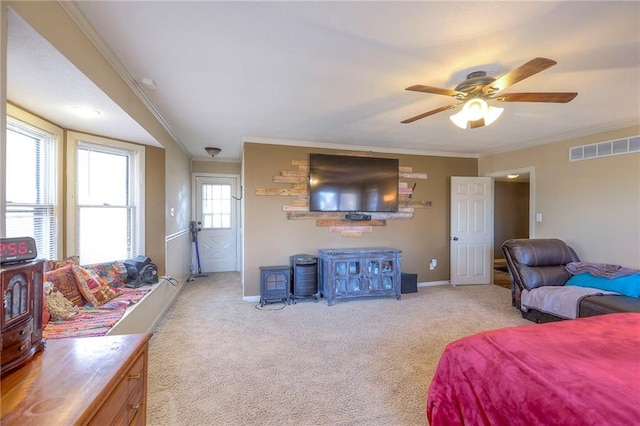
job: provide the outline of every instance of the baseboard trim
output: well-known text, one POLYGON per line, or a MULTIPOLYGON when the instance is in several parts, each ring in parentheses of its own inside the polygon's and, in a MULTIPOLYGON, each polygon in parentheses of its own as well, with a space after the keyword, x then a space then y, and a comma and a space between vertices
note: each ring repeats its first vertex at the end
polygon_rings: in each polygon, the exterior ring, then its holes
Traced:
POLYGON ((443 281, 438 281, 426 282, 422 282, 417 284, 418 287, 428 287, 444 285, 450 285, 450 281, 449 280, 445 280, 443 281))
MULTIPOLYGON (((445 285, 451 285, 449 280, 445 280, 444 281, 440 281, 424 282, 417 283, 417 287, 429 287, 445 285)), ((260 296, 244 296, 243 299, 244 302, 252 302, 250 303, 260 302, 260 296)))

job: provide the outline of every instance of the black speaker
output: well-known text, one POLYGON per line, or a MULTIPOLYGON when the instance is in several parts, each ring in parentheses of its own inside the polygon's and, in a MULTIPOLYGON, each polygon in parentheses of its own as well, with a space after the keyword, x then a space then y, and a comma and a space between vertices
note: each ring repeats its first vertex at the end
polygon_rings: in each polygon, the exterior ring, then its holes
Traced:
POLYGON ((127 270, 128 276, 126 282, 126 286, 130 288, 136 288, 146 284, 155 284, 159 282, 157 270, 157 266, 151 262, 150 258, 143 255, 139 255, 132 259, 128 259, 123 262, 127 270))
POLYGON ((145 264, 139 272, 139 280, 146 284, 155 284, 159 282, 157 270, 157 266, 153 263, 145 264))
POLYGON ((148 257, 143 255, 139 255, 134 258, 125 260, 124 263, 127 264, 134 266, 138 271, 140 271, 144 265, 151 263, 151 259, 148 257))
POLYGON ((401 273, 401 293, 404 294, 409 293, 413 293, 417 292, 417 274, 407 273, 401 273))

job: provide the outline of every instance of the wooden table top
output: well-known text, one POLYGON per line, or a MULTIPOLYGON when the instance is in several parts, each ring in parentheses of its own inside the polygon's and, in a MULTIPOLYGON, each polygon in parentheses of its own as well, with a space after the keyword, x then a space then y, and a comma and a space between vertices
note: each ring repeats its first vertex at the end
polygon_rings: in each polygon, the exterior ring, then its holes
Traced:
POLYGON ((128 366, 146 346, 152 334, 132 334, 128 335, 56 339, 47 341, 44 351, 35 355, 33 359, 22 367, 3 376, 1 380, 1 403, 0 424, 5 425, 69 425, 87 422, 106 400, 110 392, 127 370, 128 366))

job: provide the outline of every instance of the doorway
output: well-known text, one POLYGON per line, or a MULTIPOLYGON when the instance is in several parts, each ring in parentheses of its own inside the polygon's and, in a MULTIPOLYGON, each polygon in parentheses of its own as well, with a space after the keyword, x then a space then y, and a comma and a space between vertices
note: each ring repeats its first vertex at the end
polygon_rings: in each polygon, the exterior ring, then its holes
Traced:
POLYGON ((493 173, 488 175, 494 178, 495 195, 494 200, 494 247, 493 264, 494 284, 505 287, 510 287, 510 280, 505 259, 501 247, 505 240, 519 238, 533 238, 534 213, 533 198, 534 193, 532 189, 534 172, 532 168, 527 168, 493 173))
POLYGON ((206 176, 195 176, 195 219, 200 230, 198 234, 198 249, 197 254, 202 273, 208 273, 232 271, 239 271, 239 222, 239 199, 236 195, 238 186, 239 176, 233 175, 208 175, 206 176))

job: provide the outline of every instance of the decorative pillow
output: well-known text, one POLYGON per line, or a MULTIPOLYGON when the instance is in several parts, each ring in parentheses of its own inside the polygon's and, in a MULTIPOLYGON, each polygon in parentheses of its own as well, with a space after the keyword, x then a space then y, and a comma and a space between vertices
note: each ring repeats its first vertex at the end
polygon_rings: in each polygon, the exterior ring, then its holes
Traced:
POLYGON ((71 302, 55 287, 50 287, 45 295, 45 304, 49 313, 54 320, 66 320, 78 314, 78 307, 71 302))
POLYGON ((587 287, 616 292, 627 296, 636 298, 640 297, 640 274, 634 274, 610 279, 603 277, 596 277, 588 273, 583 273, 572 276, 567 282, 566 285, 587 287))
POLYGON ((52 283, 45 281, 43 282, 43 286, 42 321, 42 327, 44 328, 49 321, 51 317, 50 313, 47 307, 46 300, 46 296, 48 296, 51 292, 54 287, 52 283))
POLYGON ((60 292, 65 297, 73 304, 79 306, 84 306, 84 301, 78 287, 72 267, 76 265, 69 264, 63 267, 53 270, 44 274, 44 281, 50 281, 60 292))
POLYGON ((124 287, 126 283, 127 273, 126 267, 123 262, 116 261, 118 262, 106 263, 101 263, 89 265, 85 265, 84 268, 91 270, 97 274, 103 282, 111 287, 116 288, 124 287))
POLYGON ((96 307, 100 306, 122 293, 121 290, 111 288, 109 285, 105 284, 96 273, 88 269, 73 265, 72 269, 77 281, 80 292, 89 305, 96 307))
POLYGON ((80 265, 79 256, 71 256, 61 260, 48 260, 46 267, 49 272, 50 271, 58 269, 68 265, 80 265))

